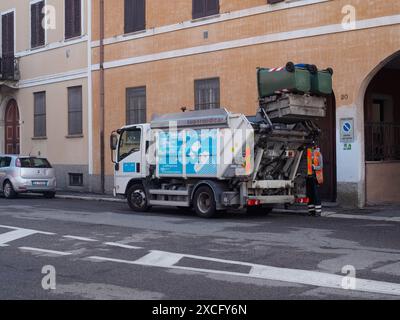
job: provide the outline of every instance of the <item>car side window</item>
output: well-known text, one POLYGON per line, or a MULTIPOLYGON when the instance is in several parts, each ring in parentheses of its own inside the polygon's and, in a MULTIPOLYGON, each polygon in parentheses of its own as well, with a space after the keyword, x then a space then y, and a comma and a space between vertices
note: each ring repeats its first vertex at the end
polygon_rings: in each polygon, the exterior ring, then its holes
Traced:
POLYGON ((6 168, 10 166, 11 162, 11 157, 0 157, 0 168, 6 168))
POLYGON ((5 167, 10 167, 12 159, 10 158, 12 157, 5 157, 5 167))

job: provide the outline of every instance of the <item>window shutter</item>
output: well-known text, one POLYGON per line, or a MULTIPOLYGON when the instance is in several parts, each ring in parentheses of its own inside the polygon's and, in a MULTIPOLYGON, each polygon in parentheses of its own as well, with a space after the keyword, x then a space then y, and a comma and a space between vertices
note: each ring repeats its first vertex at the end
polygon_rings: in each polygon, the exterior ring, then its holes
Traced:
POLYGON ((72 37, 72 26, 73 22, 72 15, 73 17, 72 4, 72 0, 65 0, 65 38, 67 39, 72 37))
POLYGON ((82 32, 81 27, 82 24, 81 23, 82 18, 81 15, 81 0, 74 0, 74 8, 73 12, 74 22, 74 32, 73 36, 76 37, 80 36, 82 32))
POLYGON ((82 89, 81 85, 76 87, 72 87, 68 88, 68 134, 71 135, 82 134, 83 130, 82 121, 82 89))
POLYGON ((220 82, 219 78, 210 78, 212 79, 195 80, 195 110, 204 110, 211 109, 220 108, 220 82))
POLYGON ((133 22, 132 15, 134 10, 133 6, 134 4, 132 0, 125 0, 124 15, 124 20, 125 28, 124 26, 125 33, 130 33, 133 28, 133 22))
POLYGON ((145 123, 147 118, 146 103, 146 87, 140 87, 136 88, 128 88, 126 92, 126 120, 128 125, 134 124, 145 123))
POLYGON ((193 19, 199 18, 204 16, 205 12, 205 0, 194 0, 192 1, 193 19))
POLYGON ((37 24, 36 21, 37 13, 37 6, 36 4, 32 4, 31 7, 31 46, 32 48, 36 47, 37 41, 37 32, 36 28, 37 24))
POLYGON ((219 12, 219 0, 205 0, 206 2, 206 7, 205 14, 206 16, 218 14, 219 12))
POLYGON ((44 13, 42 13, 42 11, 44 7, 44 0, 39 2, 31 5, 31 47, 33 48, 44 45, 45 43, 45 30, 42 26, 42 22, 44 18, 44 13))
POLYGON ((145 17, 146 13, 145 6, 145 0, 135 0, 135 14, 134 12, 135 19, 134 17, 135 24, 134 22, 135 31, 145 30, 145 17))
POLYGON ((81 0, 65 0, 65 38, 67 39, 80 36, 82 34, 81 21, 82 17, 81 6, 81 0))
POLYGON ((42 14, 42 11, 44 7, 44 1, 42 1, 38 3, 38 24, 37 29, 38 27, 38 32, 39 36, 38 37, 39 41, 38 46, 41 46, 45 44, 45 30, 42 26, 42 22, 45 16, 43 12, 42 14))
POLYGON ((44 92, 36 92, 38 93, 34 93, 34 137, 42 137, 46 136, 46 93, 44 92))
POLYGON ((124 21, 125 29, 125 33, 129 33, 137 31, 144 30, 146 22, 146 5, 145 0, 125 0, 125 11, 124 15, 125 23, 124 21))
POLYGON ((14 13, 12 12, 2 16, 2 51, 3 57, 14 57, 14 13))

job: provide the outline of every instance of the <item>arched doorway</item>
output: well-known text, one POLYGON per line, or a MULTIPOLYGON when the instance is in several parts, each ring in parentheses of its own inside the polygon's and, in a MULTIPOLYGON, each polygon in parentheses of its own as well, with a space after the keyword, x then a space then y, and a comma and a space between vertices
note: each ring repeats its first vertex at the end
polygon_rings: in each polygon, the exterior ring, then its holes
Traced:
POLYGON ((5 154, 20 154, 20 133, 19 112, 17 102, 13 99, 8 102, 5 112, 5 154))
POLYGON ((317 120, 318 125, 321 130, 321 135, 319 143, 324 159, 324 183, 321 188, 320 191, 322 199, 326 201, 335 202, 337 198, 337 181, 336 158, 336 102, 334 94, 333 94, 327 98, 327 117, 317 120))
POLYGON ((400 53, 394 55, 384 63, 384 64, 372 77, 367 87, 364 97, 365 171, 365 189, 366 203, 371 205, 389 203, 400 203, 400 92, 399 88, 400 78, 400 53))

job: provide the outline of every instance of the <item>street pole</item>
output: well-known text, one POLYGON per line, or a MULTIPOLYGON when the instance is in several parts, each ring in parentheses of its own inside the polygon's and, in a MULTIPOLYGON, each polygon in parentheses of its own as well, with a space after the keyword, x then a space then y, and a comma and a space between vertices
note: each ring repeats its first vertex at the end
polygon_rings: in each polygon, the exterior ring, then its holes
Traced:
POLYGON ((104 0, 100 0, 100 169, 101 191, 103 193, 105 193, 105 146, 104 137, 105 115, 105 100, 104 65, 104 0))

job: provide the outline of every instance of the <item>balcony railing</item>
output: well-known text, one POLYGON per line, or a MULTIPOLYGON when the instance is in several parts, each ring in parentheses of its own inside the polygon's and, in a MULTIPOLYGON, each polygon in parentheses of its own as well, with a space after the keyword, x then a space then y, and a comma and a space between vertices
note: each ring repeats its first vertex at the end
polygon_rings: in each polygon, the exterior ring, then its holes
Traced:
POLYGON ((18 59, 14 57, 10 57, 4 56, 0 58, 0 80, 18 81, 20 78, 19 70, 18 59))
POLYGON ((366 161, 381 161, 400 160, 400 124, 398 123, 370 122, 365 124, 365 143, 366 161))

